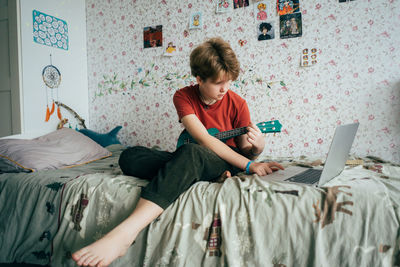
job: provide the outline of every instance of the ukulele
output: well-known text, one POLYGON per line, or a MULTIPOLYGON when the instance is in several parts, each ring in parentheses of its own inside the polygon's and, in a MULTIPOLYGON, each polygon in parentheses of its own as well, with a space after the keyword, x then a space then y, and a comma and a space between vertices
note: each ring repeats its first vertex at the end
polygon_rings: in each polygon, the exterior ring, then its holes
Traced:
MULTIPOLYGON (((215 128, 211 128, 207 130, 209 134, 220 140, 225 142, 227 140, 234 137, 242 135, 248 132, 247 127, 242 127, 226 131, 220 132, 215 128)), ((274 121, 269 121, 257 123, 256 125, 262 133, 272 133, 281 132, 281 128, 282 126, 278 120, 272 120, 274 121)), ((195 143, 197 142, 191 137, 189 133, 185 129, 178 138, 177 147, 178 148, 184 144, 195 143)))

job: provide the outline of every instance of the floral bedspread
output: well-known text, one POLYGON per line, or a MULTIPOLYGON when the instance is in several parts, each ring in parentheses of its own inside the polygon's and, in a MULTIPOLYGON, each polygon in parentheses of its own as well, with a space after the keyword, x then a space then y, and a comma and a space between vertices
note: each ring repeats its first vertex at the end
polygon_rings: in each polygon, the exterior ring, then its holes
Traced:
MULTIPOLYGON (((321 188, 262 180, 256 175, 251 176, 242 174, 228 179, 221 183, 200 182, 195 184, 177 199, 166 211, 141 233, 125 255, 113 262, 112 266, 391 266, 400 265, 399 244, 400 167, 374 158, 365 158, 360 165, 350 165, 340 175, 321 188)), ((147 182, 136 178, 122 175, 117 163, 122 146, 111 146, 112 157, 76 168, 27 174, 0 174, 0 262, 21 262, 62 266, 75 266, 71 258, 71 253, 101 237, 129 215, 137 203, 141 189, 147 182)), ((320 167, 321 161, 304 158, 297 159, 278 159, 287 165, 309 165, 320 167)))

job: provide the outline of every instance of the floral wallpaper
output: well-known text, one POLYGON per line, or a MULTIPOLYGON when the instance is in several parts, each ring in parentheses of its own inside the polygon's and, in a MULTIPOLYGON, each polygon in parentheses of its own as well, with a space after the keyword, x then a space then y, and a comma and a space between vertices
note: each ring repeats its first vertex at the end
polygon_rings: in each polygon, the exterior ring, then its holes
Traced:
POLYGON ((275 156, 306 156, 325 157, 337 125, 359 121, 360 125, 352 150, 352 154, 362 156, 371 155, 399 163, 400 159, 400 39, 400 1, 391 0, 373 1, 358 0, 341 3, 335 0, 301 1, 302 37, 281 39, 279 33, 279 17, 276 13, 276 1, 267 1, 267 20, 273 27, 274 39, 258 41, 258 24, 253 1, 249 6, 216 13, 216 0, 193 1, 181 0, 87 0, 87 31, 90 128, 100 132, 106 132, 118 125, 124 126, 118 137, 126 145, 158 146, 173 152, 182 127, 179 123, 172 101, 172 96, 176 90, 196 81, 190 74, 189 55, 193 48, 209 37, 220 36, 229 42, 236 52, 241 63, 241 74, 230 88, 248 101, 253 123, 277 118, 282 124, 282 132, 278 134, 267 134, 264 155, 275 156), (143 48, 143 28, 157 25, 162 25, 163 47, 143 48), (317 63, 309 67, 301 67, 302 51, 316 48, 317 63), (202 29, 189 29, 190 15, 196 12, 202 12, 202 29), (175 56, 164 57, 166 46, 171 40, 176 47, 175 56))

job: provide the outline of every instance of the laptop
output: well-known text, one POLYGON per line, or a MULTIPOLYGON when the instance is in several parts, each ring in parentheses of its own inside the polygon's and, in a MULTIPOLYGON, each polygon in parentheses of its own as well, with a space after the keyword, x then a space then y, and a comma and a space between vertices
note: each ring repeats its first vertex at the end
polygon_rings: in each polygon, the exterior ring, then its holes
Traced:
POLYGON ((320 187, 328 182, 337 176, 343 171, 359 125, 359 123, 354 123, 350 124, 342 125, 336 128, 324 166, 322 170, 297 166, 290 166, 282 170, 277 171, 271 174, 260 177, 262 180, 271 181, 271 180, 278 181, 283 181, 293 183, 307 184, 320 187))

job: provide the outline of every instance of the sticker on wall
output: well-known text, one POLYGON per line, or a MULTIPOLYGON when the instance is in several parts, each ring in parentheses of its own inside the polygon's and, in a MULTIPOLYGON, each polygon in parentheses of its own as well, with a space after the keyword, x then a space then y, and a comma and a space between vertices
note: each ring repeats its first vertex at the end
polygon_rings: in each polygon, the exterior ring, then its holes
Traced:
POLYGON ((184 30, 183 34, 185 38, 189 36, 189 31, 188 30, 184 30))
POLYGON ((247 45, 247 40, 238 39, 240 40, 238 42, 241 47, 243 47, 246 43, 247 45))
POLYGON ((36 10, 33 10, 32 14, 33 16, 33 39, 36 43, 52 47, 68 50, 69 46, 68 26, 65 20, 63 20, 36 10))
POLYGON ((164 56, 173 56, 177 53, 176 50, 176 46, 175 46, 173 41, 169 41, 167 44, 167 46, 165 50, 164 56))
POLYGON ((275 38, 275 36, 273 24, 272 22, 263 22, 258 25, 258 39, 259 41, 266 40, 270 40, 275 38))
POLYGON ((235 9, 249 6, 249 0, 233 0, 234 7, 235 9))
POLYGON ((191 14, 190 19, 189 25, 189 29, 201 29, 203 24, 203 21, 202 12, 198 11, 191 14))
POLYGON ((266 21, 268 17, 267 12, 268 14, 268 9, 269 5, 268 1, 261 1, 254 4, 254 14, 257 22, 264 21, 266 21))
POLYGON ((230 11, 231 9, 231 0, 218 0, 216 7, 216 13, 225 13, 230 11))
POLYGON ((293 38, 302 36, 302 24, 301 13, 292 13, 294 14, 289 14, 281 16, 280 17, 280 38, 284 39, 287 38, 293 38))
POLYGON ((302 50, 302 52, 300 64, 301 67, 309 67, 314 65, 317 64, 317 49, 315 48, 310 49, 306 48, 302 50))
POLYGON ((143 41, 144 39, 144 48, 161 47, 162 45, 162 25, 158 25, 154 27, 148 26, 150 27, 144 27, 143 36, 144 36, 143 41))
POLYGON ((280 16, 283 15, 295 13, 300 11, 299 0, 277 0, 277 12, 280 16))

